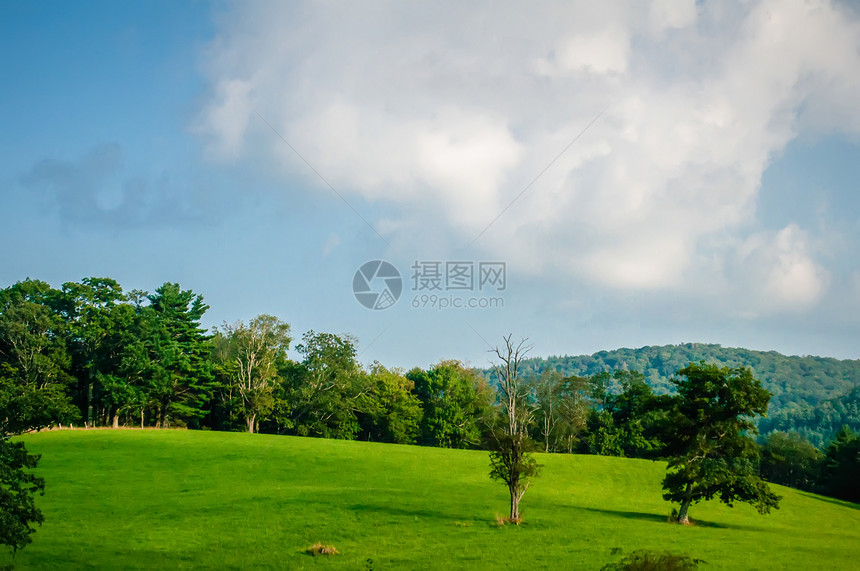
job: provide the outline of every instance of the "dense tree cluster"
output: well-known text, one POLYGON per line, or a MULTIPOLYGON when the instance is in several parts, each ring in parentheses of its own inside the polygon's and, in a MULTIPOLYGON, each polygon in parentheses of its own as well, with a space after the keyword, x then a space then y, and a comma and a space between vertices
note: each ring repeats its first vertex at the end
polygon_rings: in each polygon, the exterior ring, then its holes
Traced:
POLYGON ((769 481, 854 502, 860 502, 860 436, 846 425, 839 430, 834 438, 821 450, 816 448, 800 434, 777 432, 770 434, 762 443, 761 475, 769 481))
POLYGON ((762 434, 777 432, 796 432, 818 447, 823 447, 836 436, 843 426, 847 426, 856 432, 860 430, 860 385, 836 395, 814 405, 802 404, 774 411, 759 422, 759 429, 762 434))
POLYGON ((529 359, 523 362, 523 372, 527 375, 539 375, 545 371, 555 371, 565 377, 575 376, 586 377, 622 370, 641 372, 645 382, 659 394, 671 393, 674 389, 671 379, 676 372, 688 364, 702 361, 728 367, 744 366, 750 368, 753 374, 772 395, 767 418, 760 419, 759 428, 763 435, 773 431, 798 431, 819 447, 832 438, 844 423, 860 431, 860 409, 858 405, 860 386, 860 360, 848 360, 811 356, 788 356, 775 352, 723 347, 717 344, 688 343, 679 345, 649 346, 636 349, 626 348, 576 356, 556 356, 529 359))

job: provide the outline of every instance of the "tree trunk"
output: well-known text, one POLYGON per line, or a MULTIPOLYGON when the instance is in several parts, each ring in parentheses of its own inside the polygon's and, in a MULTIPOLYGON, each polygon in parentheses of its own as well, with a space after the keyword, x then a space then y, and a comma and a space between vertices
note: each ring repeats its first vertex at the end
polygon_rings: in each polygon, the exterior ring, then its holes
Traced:
POLYGON ((141 408, 140 413, 140 428, 143 429, 144 427, 144 410, 145 409, 141 408))
POLYGON ((159 414, 159 419, 157 427, 158 428, 164 429, 168 427, 167 417, 168 411, 168 403, 162 403, 160 407, 159 414))
POLYGON ((92 404, 93 398, 93 382, 92 380, 93 374, 91 370, 89 374, 90 379, 87 385, 87 419, 84 425, 92 424, 93 420, 93 408, 92 404))
POLYGON ((510 496, 510 519, 512 523, 519 523, 519 503, 520 497, 517 490, 517 485, 509 486, 510 496))
POLYGON ((112 428, 117 429, 119 425, 119 418, 118 411, 115 411, 112 417, 112 428))
POLYGON ((248 428, 248 432, 250 433, 254 433, 255 420, 256 416, 255 414, 252 415, 248 417, 247 417, 246 421, 248 428))
POLYGON ((688 482, 685 491, 685 496, 681 504, 680 510, 678 516, 678 523, 684 525, 691 525, 688 517, 688 510, 691 504, 692 496, 692 484, 688 482))
POLYGON ((544 430, 543 430, 545 438, 545 452, 548 453, 549 451, 550 429, 548 418, 545 418, 544 421, 544 430))

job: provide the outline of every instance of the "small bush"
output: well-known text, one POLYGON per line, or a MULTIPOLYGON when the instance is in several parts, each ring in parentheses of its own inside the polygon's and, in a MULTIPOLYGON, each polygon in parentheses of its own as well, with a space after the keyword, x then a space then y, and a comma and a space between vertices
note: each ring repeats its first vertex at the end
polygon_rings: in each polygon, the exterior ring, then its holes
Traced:
POLYGON ((336 555, 340 553, 334 546, 330 545, 326 545, 320 542, 318 542, 313 545, 309 547, 305 550, 306 553, 313 556, 324 555, 336 555))
POLYGON ((693 558, 685 554, 677 554, 666 551, 658 552, 647 550, 638 550, 632 552, 617 563, 611 563, 602 567, 602 571, 687 571, 697 569, 699 564, 705 561, 693 558))

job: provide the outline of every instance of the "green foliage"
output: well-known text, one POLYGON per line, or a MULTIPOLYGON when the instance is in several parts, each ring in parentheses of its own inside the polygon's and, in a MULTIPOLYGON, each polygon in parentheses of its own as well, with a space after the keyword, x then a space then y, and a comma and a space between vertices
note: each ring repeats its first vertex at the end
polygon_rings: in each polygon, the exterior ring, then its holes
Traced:
POLYGON ((822 491, 831 496, 853 502, 860 502, 860 437, 848 427, 844 426, 825 450, 825 456, 822 468, 821 481, 822 491))
POLYGON ((362 396, 358 415, 361 428, 359 438, 363 440, 407 444, 414 444, 419 434, 422 413, 420 401, 413 393, 414 383, 405 377, 400 370, 387 368, 375 361, 365 379, 365 390, 362 396))
POLYGON ((532 380, 532 390, 535 407, 535 429, 539 439, 543 441, 545 452, 563 452, 572 453, 585 429, 589 411, 587 395, 587 380, 579 377, 564 377, 559 373, 548 370, 532 380))
POLYGON ((200 327, 200 320, 208 308, 202 297, 190 290, 182 290, 177 283, 166 283, 147 296, 149 305, 141 309, 143 354, 135 357, 142 357, 148 392, 156 410, 156 426, 165 427, 171 422, 183 424, 198 420, 204 415, 202 405, 207 399, 212 389, 213 374, 209 353, 211 349, 205 330, 200 327))
POLYGON ((527 490, 532 479, 539 476, 541 466, 538 463, 533 453, 535 449, 534 442, 524 433, 509 434, 503 430, 498 430, 493 433, 490 446, 490 475, 491 479, 502 482, 508 486, 512 499, 512 509, 509 521, 516 523, 520 522, 521 516, 517 505, 527 490))
POLYGON ((860 431, 860 386, 822 401, 814 405, 803 404, 776 411, 760 421, 759 426, 760 431, 764 434, 775 431, 796 431, 806 438, 814 445, 820 448, 833 438, 840 429, 846 425, 855 431, 860 431))
POLYGON ((122 357, 125 347, 135 340, 134 319, 134 308, 126 303, 126 298, 117 282, 108 278, 85 278, 79 283, 70 282, 63 284, 61 293, 57 297, 55 308, 68 327, 67 344, 72 357, 72 373, 77 379, 72 393, 87 422, 91 424, 106 420, 112 416, 118 423, 118 415, 135 400, 135 394, 121 370, 122 357))
POLYGON ((263 314, 252 319, 247 325, 240 321, 231 325, 225 324, 213 345, 212 359, 217 377, 221 377, 222 394, 230 395, 229 402, 234 411, 243 417, 249 432, 254 432, 260 419, 266 416, 274 407, 274 389, 279 379, 277 366, 284 361, 291 341, 290 326, 273 316, 263 314), (235 391, 237 398, 231 398, 235 391))
POLYGON ((8 413, 0 416, 3 434, 17 433, 25 430, 41 428, 57 422, 66 421, 74 417, 66 396, 67 386, 72 379, 68 372, 71 362, 66 346, 67 325, 49 306, 59 293, 43 282, 27 280, 0 291, 0 384, 0 404, 8 413))
POLYGON ((44 494, 44 480, 27 471, 36 467, 40 456, 28 454, 23 442, 10 442, 7 436, 0 435, 0 545, 8 545, 14 552, 32 542, 30 535, 35 532, 33 524, 41 524, 44 520, 44 515, 36 508, 34 497, 35 493, 44 494))
POLYGON ((773 432, 766 437, 761 447, 761 459, 760 468, 761 476, 767 481, 809 491, 814 490, 820 471, 820 464, 823 457, 822 453, 800 434, 795 433, 773 432))
POLYGON ((618 562, 608 564, 602 567, 602 571, 687 571, 697 569, 699 564, 705 562, 699 559, 695 559, 685 554, 678 554, 667 551, 659 552, 644 549, 633 551, 618 562))
POLYGON ((36 467, 39 457, 28 453, 23 443, 9 441, 10 436, 74 419, 76 411, 66 395, 66 385, 72 378, 68 373, 71 361, 66 346, 66 324, 50 307, 59 294, 45 283, 27 280, 0 291, 0 545, 8 545, 14 552, 31 542, 30 534, 35 531, 33 524, 41 524, 45 519, 35 505, 34 494, 43 493, 44 480, 27 471, 36 467))
POLYGON ((406 376, 414 385, 413 392, 420 402, 423 412, 418 443, 422 445, 455 448, 474 448, 479 446, 483 439, 482 421, 490 413, 493 397, 493 393, 484 380, 475 371, 465 368, 459 361, 443 361, 428 370, 414 369, 408 372, 406 376))
POLYGON ((508 335, 504 340, 504 348, 495 348, 495 353, 498 360, 494 367, 498 384, 499 412, 493 417, 488 442, 490 450, 491 478, 506 483, 510 497, 510 513, 506 521, 519 524, 521 520, 519 505, 533 478, 537 477, 540 468, 533 454, 535 446, 529 434, 533 424, 533 404, 530 400, 531 386, 519 375, 519 364, 524 354, 531 349, 524 338, 516 345, 511 342, 512 335, 508 335))
POLYGON ((584 441, 587 451, 594 454, 646 458, 658 457, 662 453, 661 426, 664 420, 667 397, 655 395, 651 387, 646 384, 642 373, 620 370, 612 373, 600 373, 589 380, 592 408, 588 416, 587 431, 584 441))
POLYGON ((750 417, 766 412, 770 395, 752 375, 751 371, 745 367, 731 368, 702 363, 689 365, 677 372, 680 377, 672 378, 678 394, 667 401, 667 421, 664 426, 664 434, 669 471, 663 482, 665 500, 681 504, 678 521, 687 523, 687 511, 691 503, 716 497, 730 506, 736 501, 751 503, 762 515, 779 506, 779 499, 757 475, 758 446, 746 433, 756 430, 750 417))
MULTIPOLYGON (((847 360, 810 356, 787 356, 771 351, 765 352, 739 348, 723 347, 717 344, 689 343, 680 345, 648 346, 636 349, 627 348, 576 356, 555 356, 525 360, 522 364, 524 375, 538 375, 546 369, 557 371, 564 376, 573 375, 587 377, 617 370, 641 371, 647 384, 658 394, 670 393, 674 388, 670 380, 676 371, 692 362, 704 362, 731 367, 744 366, 750 368, 766 389, 772 393, 769 416, 794 407, 807 406, 813 407, 839 393, 845 393, 860 385, 860 360, 847 360)), ((830 438, 841 425, 836 425, 831 432, 822 436, 822 441, 818 441, 797 426, 775 426, 763 429, 762 434, 774 430, 798 430, 818 446, 830 438)))
POLYGON ((69 422, 77 419, 77 410, 70 402, 62 386, 52 383, 41 386, 37 383, 28 382, 12 367, 7 363, 0 363, 0 436, 18 434, 30 430, 37 430, 61 422, 69 422))
POLYGON ((290 424, 298 435, 343 439, 354 439, 359 430, 357 412, 361 406, 359 400, 364 388, 364 376, 356 360, 355 340, 351 337, 310 331, 303 335, 302 342, 296 348, 303 357, 301 364, 285 366, 282 373, 284 386, 282 393, 291 410, 290 424))

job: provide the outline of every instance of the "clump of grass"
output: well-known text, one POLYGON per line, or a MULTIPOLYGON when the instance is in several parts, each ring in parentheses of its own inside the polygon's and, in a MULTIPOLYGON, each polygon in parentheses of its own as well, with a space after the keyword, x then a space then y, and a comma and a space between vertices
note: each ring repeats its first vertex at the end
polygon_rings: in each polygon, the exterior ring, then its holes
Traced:
MULTIPOLYGON (((647 550, 636 550, 615 563, 610 563, 602 567, 600 571, 688 571, 697 569, 699 564, 705 562, 700 559, 695 559, 686 554, 677 554, 666 551, 662 552, 647 550)), ((621 551, 613 548, 612 554, 621 551)))
POLYGON ((523 523, 523 518, 521 514, 519 518, 511 518, 506 516, 502 516, 497 513, 494 524, 498 527, 501 527, 505 525, 510 524, 519 525, 523 523))
POLYGON ((331 545, 327 545, 320 542, 317 542, 305 550, 305 554, 306 553, 313 556, 324 555, 338 555, 339 551, 335 547, 331 545))
MULTIPOLYGON (((667 522, 677 524, 679 523, 679 514, 677 509, 672 509, 668 514, 667 518, 667 522)), ((694 526, 695 524, 693 521, 689 519, 681 525, 687 526, 694 526)))
POLYGON ((470 527, 472 526, 472 522, 466 522, 456 521, 455 524, 455 526, 460 527, 470 527))

